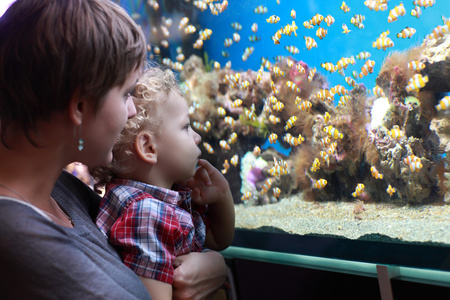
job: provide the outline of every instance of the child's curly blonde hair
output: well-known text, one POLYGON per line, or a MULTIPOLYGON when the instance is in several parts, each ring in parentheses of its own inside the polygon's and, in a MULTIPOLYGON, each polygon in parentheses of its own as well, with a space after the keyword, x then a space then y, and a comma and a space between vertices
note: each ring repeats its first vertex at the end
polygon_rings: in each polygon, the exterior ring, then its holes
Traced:
POLYGON ((179 88, 177 80, 173 72, 169 69, 163 69, 156 64, 147 68, 139 80, 132 94, 137 113, 133 118, 129 119, 126 125, 113 148, 113 159, 111 163, 108 167, 97 167, 91 170, 92 175, 97 180, 96 187, 102 186, 109 182, 111 178, 132 171, 135 167, 133 158, 135 157, 134 146, 135 140, 139 133, 145 130, 149 131, 152 135, 157 136, 161 134, 161 122, 163 117, 160 111, 160 104, 167 100, 171 92, 181 95, 181 89, 179 88))

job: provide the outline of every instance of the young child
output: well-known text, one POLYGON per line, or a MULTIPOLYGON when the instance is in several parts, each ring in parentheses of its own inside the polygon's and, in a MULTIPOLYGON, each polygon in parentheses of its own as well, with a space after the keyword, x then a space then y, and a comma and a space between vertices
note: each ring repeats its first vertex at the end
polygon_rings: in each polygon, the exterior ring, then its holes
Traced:
POLYGON ((156 67, 150 67, 140 79, 133 94, 137 112, 136 116, 129 120, 113 150, 113 162, 109 168, 98 169, 93 172, 101 183, 108 182, 97 219, 97 225, 108 238, 112 244, 117 246, 125 264, 138 274, 154 299, 171 299, 175 257, 179 255, 195 251, 200 252, 205 247, 219 251, 231 245, 234 233, 234 207, 231 192, 228 183, 221 173, 205 160, 199 159, 201 152, 198 145, 202 138, 190 126, 188 106, 181 93, 173 73, 156 67), (207 210, 208 221, 206 227, 203 220, 204 214, 193 208, 199 205, 207 210), (184 186, 173 185, 182 182, 184 186))

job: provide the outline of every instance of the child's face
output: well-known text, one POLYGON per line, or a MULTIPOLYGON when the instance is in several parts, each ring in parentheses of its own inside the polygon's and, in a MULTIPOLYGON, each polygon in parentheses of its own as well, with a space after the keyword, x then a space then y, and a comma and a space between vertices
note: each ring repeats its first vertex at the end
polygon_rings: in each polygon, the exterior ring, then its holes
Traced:
POLYGON ((184 98, 174 93, 170 93, 168 99, 163 103, 161 109, 162 115, 162 131, 157 140, 157 163, 162 174, 167 183, 171 186, 174 182, 188 179, 194 175, 199 156, 201 155, 201 151, 198 146, 201 140, 200 135, 195 132, 190 126, 190 121, 188 107, 184 98))

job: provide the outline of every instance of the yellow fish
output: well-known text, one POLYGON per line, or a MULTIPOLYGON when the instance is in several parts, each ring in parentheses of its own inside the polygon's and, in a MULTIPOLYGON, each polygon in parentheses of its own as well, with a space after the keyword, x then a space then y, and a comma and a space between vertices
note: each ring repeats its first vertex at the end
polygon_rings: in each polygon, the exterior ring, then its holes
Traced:
POLYGON ((230 160, 230 162, 234 167, 235 165, 236 167, 239 162, 239 157, 236 153, 235 156, 234 154, 230 160))
POLYGON ((230 106, 233 108, 237 108, 241 106, 243 102, 241 99, 238 99, 234 100, 230 106))
POLYGON ((320 180, 315 181, 313 185, 314 188, 319 189, 323 189, 327 184, 327 180, 323 179, 318 179, 320 180))
POLYGON ((277 111, 280 112, 284 109, 284 104, 281 102, 277 102, 272 108, 277 111))
POLYGON ((196 30, 195 26, 192 25, 188 25, 185 29, 184 27, 184 33, 187 34, 191 34, 195 32, 196 30))
POLYGON ((410 170, 414 172, 415 170, 416 172, 420 171, 421 168, 422 170, 423 165, 422 165, 420 160, 416 161, 415 161, 409 164, 410 168, 410 170))
POLYGON ((231 27, 237 31, 241 30, 242 29, 242 25, 241 24, 237 22, 233 22, 232 24, 231 22, 231 27))
POLYGON ((416 91, 418 91, 425 86, 429 79, 428 80, 428 75, 424 76, 423 76, 420 74, 416 74, 411 78, 409 79, 408 84, 405 89, 406 89, 407 92, 416 91))
POLYGON ((279 22, 280 20, 280 18, 278 16, 274 15, 270 16, 267 20, 266 18, 267 23, 270 23, 275 24, 279 22))
POLYGON ((348 85, 352 87, 356 87, 356 82, 353 78, 349 77, 345 77, 345 80, 348 85))
POLYGON ((338 101, 338 106, 346 106, 346 104, 350 98, 350 96, 346 95, 342 96, 341 95, 339 102, 338 101))
POLYGON ((320 142, 321 147, 325 149, 326 148, 331 144, 331 141, 329 137, 325 137, 321 139, 320 142))
POLYGON ((233 35, 233 41, 237 43, 239 43, 240 39, 240 35, 236 32, 234 32, 233 35))
POLYGON ((321 63, 321 67, 328 71, 332 73, 336 71, 334 70, 336 70, 334 65, 330 62, 324 62, 326 63, 321 63))
POLYGON ((315 66, 314 68, 310 70, 308 77, 308 81, 311 82, 313 79, 317 70, 316 70, 315 66))
POLYGON ((314 27, 309 21, 305 21, 304 20, 303 25, 306 29, 310 29, 314 27))
POLYGON ((314 160, 312 165, 310 169, 311 172, 315 172, 320 169, 320 162, 318 158, 314 158, 316 159, 314 160))
POLYGON ((352 196, 355 197, 360 196, 364 191, 364 184, 360 183, 359 183, 356 188, 355 190, 356 191, 352 193, 352 196))
POLYGON ((180 20, 179 24, 178 29, 181 30, 186 26, 189 21, 189 18, 188 17, 184 17, 180 20))
POLYGON ((371 54, 367 51, 362 51, 356 55, 356 58, 362 60, 363 60, 367 59, 371 57, 371 54))
POLYGON ((320 24, 324 19, 325 18, 321 15, 317 13, 317 14, 312 17, 310 21, 311 24, 314 25, 320 25, 320 24))
POLYGON ((255 113, 253 113, 255 112, 246 108, 244 108, 244 112, 247 118, 248 119, 253 122, 255 122, 257 118, 255 113))
POLYGON ((340 7, 341 10, 345 13, 349 12, 350 10, 350 8, 348 7, 344 1, 343 1, 340 7))
POLYGON ((292 8, 290 16, 294 19, 296 18, 296 11, 293 9, 292 8))
POLYGON ((275 116, 271 114, 269 117, 269 121, 273 124, 275 125, 276 124, 280 122, 281 121, 280 118, 275 116))
POLYGON ((231 149, 229 143, 228 145, 227 141, 223 140, 222 139, 219 143, 222 149, 226 150, 230 150, 231 149))
POLYGON ((253 23, 251 27, 252 32, 256 33, 258 30, 258 24, 257 23, 253 23))
POLYGON ((313 38, 306 36, 303 38, 305 39, 305 43, 307 50, 312 50, 310 49, 315 48, 317 47, 317 43, 316 42, 313 38))
POLYGON ((260 147, 259 147, 255 145, 255 146, 252 152, 255 157, 259 156, 261 154, 261 150, 260 147))
POLYGON ((422 12, 421 13, 421 8, 419 6, 415 6, 411 11, 411 16, 418 18, 421 16, 422 12))
POLYGON ((228 144, 232 144, 236 142, 237 140, 237 135, 234 131, 233 134, 232 132, 227 142, 228 144))
POLYGON ((417 161, 421 162, 420 161, 420 158, 416 156, 413 154, 411 155, 410 155, 404 158, 403 162, 406 164, 410 165, 411 164, 417 161))
POLYGON ((372 166, 370 170, 371 170, 372 176, 377 179, 383 179, 383 174, 379 173, 377 169, 373 166, 372 166))
POLYGON ((370 10, 379 11, 383 11, 387 10, 388 7, 386 3, 381 3, 380 1, 376 0, 368 0, 364 2, 364 5, 370 9, 370 10))
POLYGON ((235 120, 231 117, 230 116, 226 116, 224 119, 227 124, 233 127, 235 126, 235 120))
POLYGON ((194 0, 196 1, 193 1, 194 6, 196 7, 203 12, 205 10, 209 7, 207 5, 204 1, 198 0, 194 0))
POLYGON ((389 23, 393 22, 397 20, 399 16, 404 16, 406 12, 405 8, 404 7, 402 2, 400 2, 400 4, 389 11, 388 21, 389 23))
POLYGON ((422 70, 426 67, 425 63, 421 62, 416 60, 417 61, 412 61, 408 62, 408 69, 410 69, 412 71, 416 71, 418 72, 422 70))
POLYGON ((281 192, 280 188, 279 187, 275 187, 272 189, 274 197, 278 198, 280 196, 281 192))
POLYGON ((224 174, 226 174, 230 166, 228 161, 226 158, 223 164, 224 169, 223 169, 220 171, 224 174))
POLYGON ((294 126, 297 120, 297 117, 296 116, 292 116, 287 120, 286 124, 284 128, 286 131, 294 126))
POLYGON ((295 83, 291 81, 287 81, 286 84, 290 89, 294 92, 300 93, 301 91, 301 90, 295 83))
POLYGON ((262 186, 261 190, 261 194, 263 194, 267 193, 270 188, 271 188, 273 181, 271 178, 269 178, 265 180, 262 186))
POLYGON ((243 202, 248 201, 251 197, 252 199, 252 193, 248 191, 244 193, 241 197, 241 199, 243 202))
POLYGON ((299 53, 299 49, 295 46, 291 45, 289 46, 285 46, 285 49, 290 53, 294 55, 299 53))
POLYGON ((395 138, 394 139, 402 137, 404 135, 403 131, 401 131, 398 125, 394 125, 392 129, 388 131, 388 134, 391 138, 395 138))
POLYGON ((224 47, 229 47, 233 44, 233 40, 230 38, 225 38, 224 43, 224 47))
POLYGON ((203 145, 205 149, 206 149, 209 154, 213 154, 214 152, 214 151, 213 147, 209 144, 205 142, 203 142, 203 145))
POLYGON ((278 138, 277 134, 273 133, 272 132, 269 136, 269 142, 272 144, 276 143, 276 142, 278 138))
POLYGON ((316 31, 316 35, 319 39, 323 39, 327 34, 327 29, 325 29, 321 27, 319 27, 316 31))
POLYGON ((273 73, 277 76, 283 76, 283 77, 285 76, 285 72, 280 69, 279 67, 275 66, 273 68, 273 73))
POLYGON ((437 111, 444 110, 444 109, 448 109, 450 106, 450 96, 446 96, 440 100, 439 104, 435 106, 437 111))
POLYGON ((331 26, 335 21, 334 17, 330 15, 327 15, 324 20, 327 25, 327 26, 331 26))
POLYGON ((397 190, 390 185, 388 185, 388 189, 387 187, 386 191, 390 196, 391 198, 392 196, 396 191, 397 190))
POLYGON ((260 5, 258 6, 254 9, 254 13, 259 14, 264 14, 268 12, 267 6, 266 8, 264 5, 260 5))
POLYGON ((293 136, 289 133, 286 133, 284 137, 283 138, 289 145, 293 147, 296 146, 300 145, 304 140, 300 133, 297 138, 293 136))
POLYGON ((365 26, 361 23, 365 20, 365 16, 364 16, 360 14, 356 14, 351 18, 350 22, 356 27, 360 29, 363 29, 364 27, 365 26))
POLYGON ((383 92, 382 88, 377 85, 372 89, 372 90, 375 96, 380 97, 384 97, 385 95, 384 90, 383 92))
POLYGON ((375 65, 375 61, 371 60, 367 60, 361 69, 361 72, 359 74, 359 78, 363 78, 363 77, 368 75, 368 74, 373 72, 373 69, 375 65))
POLYGON ((331 117, 329 113, 327 112, 325 112, 324 116, 323 116, 325 124, 326 123, 328 123, 331 117))
POLYGON ((312 103, 308 101, 304 100, 306 101, 303 101, 299 104, 297 105, 299 109, 300 109, 306 112, 309 112, 312 106, 312 103))
POLYGON ((410 27, 406 27, 406 28, 400 31, 397 35, 398 38, 410 38, 416 33, 416 29, 410 27))
POLYGON ((328 134, 331 137, 335 139, 341 139, 343 138, 343 134, 341 133, 339 133, 339 131, 331 125, 328 126, 324 128, 324 132, 328 134))
POLYGON ((206 40, 210 38, 212 34, 212 30, 207 28, 205 29, 200 31, 199 34, 199 38, 203 40, 206 40))
POLYGON ((341 96, 347 94, 348 92, 343 86, 338 84, 338 85, 335 86, 330 89, 330 92, 333 94, 337 94, 341 96))
POLYGON ((343 32, 341 32, 347 34, 352 30, 349 30, 347 25, 344 23, 342 25, 343 32))

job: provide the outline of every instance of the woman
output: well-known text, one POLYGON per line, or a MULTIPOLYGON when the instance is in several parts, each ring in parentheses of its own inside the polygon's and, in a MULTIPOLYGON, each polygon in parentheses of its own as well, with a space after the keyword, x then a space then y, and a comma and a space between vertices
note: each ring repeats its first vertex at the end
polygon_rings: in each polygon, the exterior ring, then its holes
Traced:
MULTIPOLYGON (((0 288, 2 296, 7 299, 41 298, 106 299, 146 299, 150 297, 137 276, 123 265, 115 249, 110 246, 92 221, 97 214, 99 199, 87 186, 61 170, 70 162, 79 161, 90 167, 108 164, 112 158, 111 150, 126 121, 136 113, 129 94, 138 79, 146 56, 145 40, 141 31, 127 14, 115 4, 107 0, 17 0, 0 19, 0 237, 0 288)), ((225 265, 219 253, 212 252, 202 256, 179 257, 173 296, 189 298, 205 297, 221 284, 225 276, 225 265), (207 270, 222 270, 221 275, 210 279, 207 270)))

